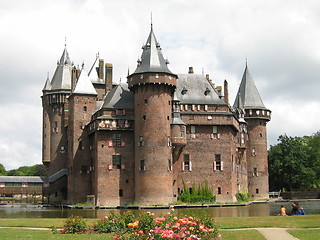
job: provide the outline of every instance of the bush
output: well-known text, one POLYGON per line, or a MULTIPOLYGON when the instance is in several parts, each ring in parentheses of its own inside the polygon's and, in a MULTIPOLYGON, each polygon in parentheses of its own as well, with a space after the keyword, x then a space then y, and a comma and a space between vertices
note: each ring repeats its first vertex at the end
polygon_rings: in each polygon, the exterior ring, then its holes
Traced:
POLYGON ((236 196, 236 198, 238 202, 242 202, 250 200, 250 194, 248 193, 237 193, 236 196))
POLYGON ((192 187, 192 193, 185 184, 184 182, 183 187, 183 192, 178 196, 178 200, 187 203, 212 203, 216 201, 216 197, 213 195, 213 191, 212 190, 209 186, 207 181, 206 181, 196 186, 194 183, 192 187))
POLYGON ((132 212, 128 211, 121 215, 120 214, 116 214, 113 212, 108 216, 103 217, 96 223, 98 224, 94 224, 93 229, 95 231, 98 233, 114 233, 121 234, 127 232, 129 229, 127 227, 128 224, 134 221, 134 215, 132 212))
POLYGON ((86 232, 91 229, 88 229, 85 221, 80 216, 76 216, 74 217, 66 218, 65 223, 61 230, 61 233, 73 234, 76 233, 86 233, 86 232))

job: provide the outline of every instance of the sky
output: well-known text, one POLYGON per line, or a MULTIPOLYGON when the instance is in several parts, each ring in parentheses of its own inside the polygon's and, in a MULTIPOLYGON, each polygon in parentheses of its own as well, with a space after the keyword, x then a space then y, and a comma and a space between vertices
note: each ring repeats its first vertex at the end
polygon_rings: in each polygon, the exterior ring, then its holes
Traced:
POLYGON ((171 0, 26 0, 0 0, 0 162, 8 170, 27 165, 41 164, 42 116, 41 95, 47 76, 51 79, 55 70, 57 61, 61 56, 66 43, 71 60, 76 65, 84 64, 90 68, 98 52, 100 57, 113 64, 113 78, 115 82, 125 82, 128 71, 133 72, 142 52, 141 48, 147 39, 150 29, 152 15, 153 28, 158 41, 161 45, 164 57, 170 59, 169 69, 175 73, 186 73, 191 65, 198 74, 209 74, 215 85, 222 85, 225 78, 229 84, 230 101, 232 105, 244 71, 246 62, 266 107, 272 111, 272 120, 267 124, 268 138, 268 146, 277 144, 277 140, 280 135, 297 136, 311 135, 319 130, 320 106, 320 1, 316 0, 303 1, 299 0, 171 0))

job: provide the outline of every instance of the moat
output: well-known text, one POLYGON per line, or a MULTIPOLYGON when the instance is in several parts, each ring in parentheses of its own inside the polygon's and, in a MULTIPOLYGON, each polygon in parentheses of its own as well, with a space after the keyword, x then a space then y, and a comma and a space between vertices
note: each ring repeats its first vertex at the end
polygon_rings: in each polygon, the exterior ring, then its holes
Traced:
MULTIPOLYGON (((127 209, 73 209, 54 207, 43 207, 36 205, 0 205, 0 214, 1 218, 64 218, 77 215, 86 218, 100 218, 107 215, 112 211, 119 213, 129 210, 127 209)), ((292 202, 270 202, 268 203, 257 203, 246 206, 236 206, 193 208, 176 208, 174 213, 185 215, 201 215, 205 214, 214 217, 241 217, 264 216, 277 216, 281 205, 285 206, 288 214, 290 214, 292 202)), ((298 201, 300 206, 304 208, 307 214, 320 214, 320 200, 298 201)), ((150 211, 158 215, 165 215, 170 211, 167 209, 144 209, 140 210, 136 209, 129 209, 138 215, 140 211, 150 211)))

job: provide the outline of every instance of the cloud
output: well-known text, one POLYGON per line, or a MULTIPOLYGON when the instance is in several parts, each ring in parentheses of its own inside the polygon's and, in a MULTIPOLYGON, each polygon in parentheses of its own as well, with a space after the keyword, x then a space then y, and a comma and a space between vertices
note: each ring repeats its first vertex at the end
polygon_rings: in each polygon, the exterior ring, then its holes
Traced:
POLYGON ((77 65, 85 64, 91 66, 97 52, 108 62, 114 63, 114 81, 125 81, 128 69, 132 72, 136 67, 136 61, 141 54, 141 47, 149 34, 152 11, 154 31, 165 55, 170 61, 170 69, 176 73, 186 73, 189 66, 193 66, 196 72, 209 74, 215 84, 222 85, 225 78, 229 81, 230 102, 233 103, 245 66, 246 58, 251 73, 266 106, 273 111, 272 119, 268 126, 269 144, 274 144, 279 134, 298 135, 311 134, 319 129, 316 121, 320 117, 318 89, 320 88, 320 51, 319 47, 320 35, 320 2, 311 0, 307 4, 298 0, 268 1, 233 0, 229 1, 215 0, 192 1, 172 0, 165 1, 127 0, 120 1, 102 0, 77 0, 17 1, 1 0, 0 5, 0 108, 3 115, 0 119, 1 126, 0 145, 0 161, 8 169, 41 162, 41 92, 48 74, 52 77, 58 60, 63 50, 66 38, 67 47, 73 62, 77 65))

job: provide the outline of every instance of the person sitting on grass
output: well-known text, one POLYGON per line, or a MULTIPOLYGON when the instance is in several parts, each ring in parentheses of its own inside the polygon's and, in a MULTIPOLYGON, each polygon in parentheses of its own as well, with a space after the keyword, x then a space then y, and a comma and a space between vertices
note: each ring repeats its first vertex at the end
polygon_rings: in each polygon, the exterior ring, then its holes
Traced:
POLYGON ((304 211, 303 207, 300 207, 299 211, 298 212, 299 215, 306 215, 305 211, 304 211))
POLYGON ((287 216, 286 212, 286 208, 282 205, 281 205, 279 213, 279 216, 287 216))

